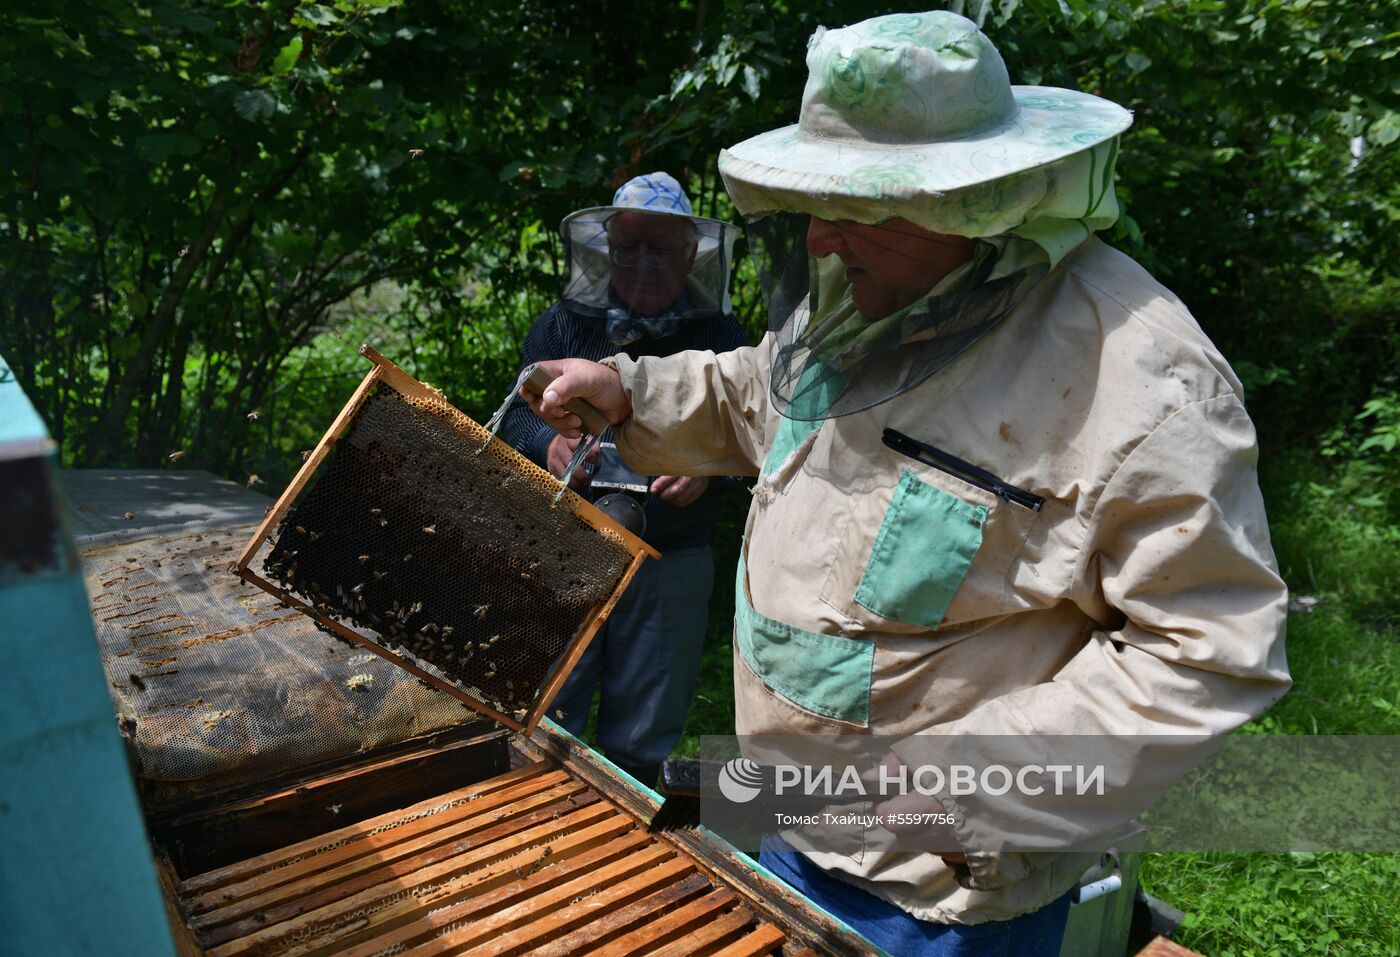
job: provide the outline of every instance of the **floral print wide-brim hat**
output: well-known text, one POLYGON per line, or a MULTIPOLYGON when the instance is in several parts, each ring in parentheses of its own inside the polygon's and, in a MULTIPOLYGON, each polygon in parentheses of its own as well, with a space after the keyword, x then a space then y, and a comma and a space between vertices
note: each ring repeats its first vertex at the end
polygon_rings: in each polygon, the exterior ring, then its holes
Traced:
POLYGON ((720 169, 737 209, 750 218, 774 212, 807 212, 828 219, 875 223, 899 216, 936 231, 984 237, 1024 226, 1048 207, 1056 220, 1084 218, 1089 228, 1102 228, 1094 219, 1118 212, 1110 189, 1118 137, 1133 121, 1129 110, 1097 96, 1061 88, 1011 85, 1005 63, 989 39, 970 20, 944 10, 919 14, 882 16, 840 29, 819 29, 810 40, 807 61, 809 72, 798 123, 753 137, 721 152, 720 169))

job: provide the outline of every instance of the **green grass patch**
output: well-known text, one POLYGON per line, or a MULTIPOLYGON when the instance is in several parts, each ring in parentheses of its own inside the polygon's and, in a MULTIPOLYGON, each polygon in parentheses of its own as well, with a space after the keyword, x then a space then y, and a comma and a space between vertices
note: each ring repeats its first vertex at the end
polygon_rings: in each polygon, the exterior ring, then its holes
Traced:
POLYGON ((1328 955, 1332 957, 1393 957, 1400 952, 1400 922, 1395 901, 1400 882, 1400 856, 1388 854, 1308 853, 1282 854, 1156 854, 1144 859, 1141 878, 1147 892, 1187 912, 1187 921, 1173 939, 1210 957, 1272 957, 1276 955, 1328 955))
POLYGON ((1272 710, 1246 727, 1247 731, 1277 734, 1400 734, 1400 631, 1394 623, 1359 617, 1342 601, 1326 598, 1313 612, 1290 614, 1287 639, 1288 659, 1295 686, 1272 710))

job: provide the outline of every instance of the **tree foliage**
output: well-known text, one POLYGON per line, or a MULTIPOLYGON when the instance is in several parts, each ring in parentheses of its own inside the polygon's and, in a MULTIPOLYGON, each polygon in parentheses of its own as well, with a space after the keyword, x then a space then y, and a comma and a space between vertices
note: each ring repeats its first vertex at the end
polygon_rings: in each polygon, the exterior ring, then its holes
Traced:
MULTIPOLYGON (((14 5, 0 48, 0 158, 6 185, 0 205, 0 346, 75 465, 154 465, 181 447, 186 466, 280 474, 360 367, 345 338, 368 334, 470 406, 487 404, 508 384, 523 329, 559 288, 562 253, 554 226, 569 210, 602 202, 630 174, 665 168, 687 180, 703 213, 732 216, 714 165, 719 148, 795 118, 805 76, 805 38, 818 23, 836 25, 869 15, 868 5, 844 2, 804 4, 695 0, 674 7, 392 0, 153 0, 143 5, 97 0, 61 10, 29 0, 14 5)), ((1319 0, 962 0, 948 5, 980 21, 1004 51, 1016 82, 1075 86, 1121 101, 1137 114, 1119 166, 1126 213, 1111 239, 1136 254, 1183 297, 1232 356, 1255 395, 1326 394, 1288 407, 1317 433, 1376 399, 1393 344, 1384 308, 1337 326, 1323 309, 1327 284, 1343 273, 1383 284, 1395 276, 1400 91, 1393 4, 1319 0)), ((756 328, 762 312, 752 282, 744 278, 735 299, 756 328)))

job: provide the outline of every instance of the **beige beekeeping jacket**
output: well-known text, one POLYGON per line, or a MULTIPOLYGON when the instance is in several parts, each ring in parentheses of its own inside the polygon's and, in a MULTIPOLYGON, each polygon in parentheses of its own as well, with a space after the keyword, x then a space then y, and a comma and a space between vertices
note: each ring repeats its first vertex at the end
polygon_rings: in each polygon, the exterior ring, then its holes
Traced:
MULTIPOLYGON (((746 528, 734 667, 739 734, 1026 734, 1220 735, 1263 712, 1289 685, 1282 641, 1286 596, 1272 553, 1256 473, 1256 441, 1238 380, 1181 303, 1126 256, 1090 238, 1054 269, 998 327, 920 387, 873 409, 823 422, 808 434, 780 415, 768 397, 771 340, 727 354, 687 353, 665 359, 614 359, 635 412, 614 434, 631 466, 649 474, 760 474, 746 528), (931 444, 1046 499, 1038 513, 891 450, 880 439, 886 427, 931 444), (899 570, 925 566, 946 536, 925 532, 929 521, 960 543, 929 580, 913 580, 899 570), (773 629, 790 631, 787 647, 772 647, 773 629), (754 620, 767 624, 769 639, 752 635, 754 620)), ((953 871, 932 854, 809 855, 826 869, 926 920, 962 923, 1006 919, 1047 904, 1068 889, 1082 871, 1082 856, 984 853, 969 845, 969 867, 953 871)), ((1185 746, 1180 754, 1153 752, 1139 770, 1161 774, 1163 761, 1187 767, 1202 755, 1185 746)), ((919 764, 920 741, 915 736, 893 749, 909 766, 919 764)))

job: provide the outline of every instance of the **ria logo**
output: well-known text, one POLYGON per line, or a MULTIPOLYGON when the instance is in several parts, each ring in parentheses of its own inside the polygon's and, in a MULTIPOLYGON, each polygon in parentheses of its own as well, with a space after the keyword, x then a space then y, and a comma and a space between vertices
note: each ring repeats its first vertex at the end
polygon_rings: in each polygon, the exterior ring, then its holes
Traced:
POLYGON ((735 758, 725 763, 721 768, 718 775, 718 786, 723 796, 732 803, 741 804, 751 801, 761 792, 763 780, 760 766, 751 760, 744 758, 735 758))

